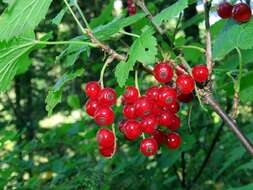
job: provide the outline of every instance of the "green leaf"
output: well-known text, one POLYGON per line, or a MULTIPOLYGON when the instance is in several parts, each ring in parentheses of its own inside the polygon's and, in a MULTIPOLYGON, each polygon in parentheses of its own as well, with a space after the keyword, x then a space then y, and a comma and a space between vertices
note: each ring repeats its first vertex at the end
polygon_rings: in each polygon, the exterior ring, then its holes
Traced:
POLYGON ((245 49, 249 49, 253 47, 253 34, 252 36, 253 28, 253 20, 247 23, 239 25, 240 24, 233 22, 235 21, 228 20, 223 29, 219 34, 216 39, 214 43, 213 50, 213 57, 216 61, 221 59, 235 48, 245 49))
POLYGON ((252 190, 253 188, 253 183, 250 184, 236 188, 230 188, 227 190, 252 190))
POLYGON ((45 16, 52 1, 53 0, 18 0, 9 5, 13 7, 10 9, 7 8, 4 12, 0 17, 0 40, 9 40, 14 37, 19 36, 29 31, 33 31, 34 29, 45 16))
POLYGON ((79 96, 75 95, 70 95, 69 97, 68 95, 67 101, 68 105, 74 109, 77 109, 81 107, 80 99, 79 96))
POLYGON ((188 0, 178 0, 177 2, 170 6, 165 9, 154 17, 153 21, 158 25, 162 24, 162 22, 166 21, 176 16, 188 6, 188 0))
POLYGON ((54 109, 56 105, 60 103, 62 99, 62 94, 64 85, 70 81, 75 79, 75 78, 79 77, 83 74, 84 70, 85 69, 79 69, 75 71, 71 71, 64 74, 57 82, 49 91, 46 100, 46 110, 48 111, 48 115, 51 115, 53 110, 54 109))
POLYGON ((52 23, 58 25, 60 24, 67 10, 67 8, 62 9, 52 20, 52 23))
POLYGON ((149 28, 143 32, 141 36, 137 39, 135 41, 131 47, 129 53, 129 58, 126 63, 123 61, 118 64, 116 68, 115 75, 117 79, 119 86, 122 87, 124 86, 128 78, 129 72, 132 71, 135 64, 138 61, 146 65, 149 64, 154 64, 157 53, 157 43, 156 38, 152 35, 154 31, 150 29, 152 28, 149 28))
MULTIPOLYGON (((30 52, 30 50, 34 47, 35 43, 29 40, 23 39, 17 39, 7 42, 1 42, 0 45, 0 92, 6 90, 9 86, 12 80, 17 73, 24 72, 25 68, 29 68, 28 67, 31 62, 27 62, 27 65, 23 64, 25 60, 26 61, 27 61, 27 57, 30 52)), ((30 34, 29 33, 29 38, 32 38, 30 34)))

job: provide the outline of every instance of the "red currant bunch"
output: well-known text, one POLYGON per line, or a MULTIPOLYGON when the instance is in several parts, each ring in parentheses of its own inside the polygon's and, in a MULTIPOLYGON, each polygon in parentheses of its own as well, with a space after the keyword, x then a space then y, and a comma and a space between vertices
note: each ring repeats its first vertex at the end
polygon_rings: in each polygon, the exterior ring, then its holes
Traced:
POLYGON ((252 14, 250 6, 248 4, 241 2, 235 5, 234 6, 227 2, 222 2, 224 3, 219 4, 217 11, 218 15, 223 19, 232 18, 239 23, 243 23, 248 22, 251 18, 252 14))
POLYGON ((129 15, 135 15, 136 13, 136 7, 133 1, 134 0, 127 0, 128 11, 129 15))
MULTIPOLYGON (((86 95, 89 97, 88 101, 87 101, 85 106, 86 110, 86 113, 93 118, 96 123, 100 126, 108 126, 112 124, 113 124, 115 116, 114 117, 114 112, 111 107, 113 105, 116 103, 117 96, 115 90, 111 88, 104 88, 102 89, 98 82, 89 82, 86 84, 85 91, 86 95)), ((103 128, 98 131, 97 136, 97 140, 99 145, 99 149, 101 154, 106 157, 108 157, 112 156, 115 151, 115 137, 113 133, 108 129, 103 128)))

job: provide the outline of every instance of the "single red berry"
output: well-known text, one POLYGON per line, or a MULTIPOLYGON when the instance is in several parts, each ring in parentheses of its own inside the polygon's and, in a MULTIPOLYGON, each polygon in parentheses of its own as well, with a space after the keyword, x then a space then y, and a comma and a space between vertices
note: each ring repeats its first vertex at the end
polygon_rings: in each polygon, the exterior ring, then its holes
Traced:
POLYGON ((193 67, 192 72, 192 73, 194 80, 200 83, 203 83, 207 81, 209 73, 207 66, 203 65, 197 65, 193 67))
POLYGON ((180 126, 181 122, 180 118, 176 115, 172 115, 171 126, 170 124, 168 128, 173 131, 177 130, 180 126))
POLYGON ((157 86, 153 86, 149 88, 147 89, 149 90, 147 90, 145 95, 147 95, 145 96, 155 101, 159 100, 158 99, 159 91, 159 87, 157 86))
POLYGON ((149 98, 145 97, 142 97, 138 98, 134 105, 135 105, 135 112, 137 117, 144 117, 150 114, 152 110, 152 102, 149 98))
POLYGON ((114 113, 112 109, 108 107, 101 107, 103 108, 99 108, 96 112, 94 118, 96 123, 100 126, 107 126, 113 123, 114 121, 114 113))
POLYGON ((97 110, 99 106, 99 104, 97 100, 90 99, 86 102, 85 109, 86 107, 86 112, 89 116, 94 117, 95 113, 97 110))
POLYGON ((162 111, 161 107, 154 102, 153 105, 151 113, 152 115, 156 116, 160 115, 163 110, 162 111))
POLYGON ((128 86, 125 91, 123 95, 124 98, 127 103, 133 103, 138 99, 139 95, 138 89, 137 88, 132 86, 128 86))
POLYGON ((113 145, 112 147, 106 148, 100 148, 99 150, 101 155, 105 157, 112 157, 115 151, 115 147, 113 145))
POLYGON ((173 114, 169 112, 165 112, 165 111, 161 113, 159 117, 159 124, 163 126, 167 127, 171 125, 172 121, 173 114))
POLYGON ((173 103, 169 105, 164 109, 171 112, 172 113, 177 113, 179 111, 180 107, 180 106, 178 102, 173 102, 173 103))
POLYGON ((171 66, 167 63, 159 63, 155 65, 153 73, 154 73, 154 76, 158 82, 165 83, 166 83, 172 80, 173 76, 173 70, 171 66))
POLYGON ((177 93, 176 90, 172 88, 167 86, 164 86, 160 88, 159 91, 158 99, 157 104, 163 107, 170 106, 168 105, 172 104, 176 102, 177 93))
POLYGON ((140 124, 143 132, 148 134, 152 134, 154 133, 156 128, 157 128, 158 122, 155 116, 154 115, 150 115, 148 116, 143 118, 140 124))
POLYGON ((156 129, 152 136, 153 136, 155 140, 156 140, 158 144, 163 144, 167 141, 167 137, 166 136, 161 130, 157 129, 156 129))
POLYGON ((124 134, 125 125, 127 121, 128 120, 123 120, 119 122, 119 131, 124 134))
POLYGON ((188 103, 192 101, 194 97, 192 93, 188 94, 180 94, 177 98, 180 102, 187 103, 188 103))
POLYGON ((251 8, 245 3, 239 3, 235 5, 234 6, 232 12, 232 16, 234 20, 240 23, 242 23, 246 22, 250 20, 252 15, 251 8))
POLYGON ((155 139, 153 138, 145 138, 147 139, 143 139, 140 144, 140 151, 146 156, 150 156, 156 154, 158 150, 158 145, 155 139))
POLYGON ((92 99, 96 99, 97 98, 99 94, 101 89, 100 85, 96 82, 92 81, 93 82, 88 82, 85 87, 85 91, 86 95, 92 99))
POLYGON ((98 99, 100 104, 106 106, 110 106, 116 103, 117 95, 114 89, 110 88, 105 88, 101 90, 99 94, 98 99))
POLYGON ((108 148, 113 146, 115 142, 115 137, 112 131, 108 129, 104 128, 102 128, 97 132, 96 137, 96 138, 100 148, 108 148))
POLYGON ((166 143, 168 148, 172 149, 176 149, 180 146, 181 142, 181 138, 179 134, 174 132, 173 133, 169 133, 167 136, 167 143, 166 143))
POLYGON ((125 123, 124 132, 125 135, 128 140, 134 140, 138 138, 142 133, 142 131, 141 127, 139 123, 133 120, 130 120, 125 123))
POLYGON ((176 81, 176 83, 177 87, 182 94, 189 94, 193 91, 195 87, 195 83, 193 79, 190 75, 186 75, 185 74, 178 76, 178 77, 176 81))
POLYGON ((222 2, 224 3, 219 4, 217 11, 218 14, 221 18, 226 19, 231 17, 232 15, 232 11, 233 7, 230 3, 226 2, 222 2))
POLYGON ((129 105, 125 105, 123 109, 123 115, 128 119, 135 119, 136 117, 135 110, 135 106, 132 104, 127 104, 129 105))

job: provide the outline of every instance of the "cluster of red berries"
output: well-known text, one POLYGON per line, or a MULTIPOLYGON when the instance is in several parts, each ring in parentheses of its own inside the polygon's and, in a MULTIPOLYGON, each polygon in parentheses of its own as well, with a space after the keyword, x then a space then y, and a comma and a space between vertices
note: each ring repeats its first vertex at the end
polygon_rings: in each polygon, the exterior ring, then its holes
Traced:
MULTIPOLYGON (((111 88, 104 88, 102 89, 100 85, 96 82, 89 82, 86 84, 85 91, 86 94, 89 98, 89 100, 87 101, 85 106, 87 114, 92 117, 99 126, 107 126, 111 125, 114 121, 115 116, 113 111, 111 107, 113 105, 116 103, 117 96, 115 90, 111 88)), ((110 130, 105 128, 101 128, 97 133, 97 141, 99 145, 99 149, 101 154, 106 157, 110 157, 114 154, 116 147, 115 139, 115 134, 110 130)))
POLYGON ((127 0, 128 11, 129 15, 135 15, 136 13, 136 7, 133 1, 134 0, 127 0))
MULTIPOLYGON (((175 132, 180 126, 181 122, 180 118, 176 115, 180 108, 179 102, 189 103, 193 98, 193 93, 195 86, 195 81, 199 83, 207 82, 209 73, 207 67, 204 65, 197 65, 192 70, 192 75, 188 74, 179 70, 176 70, 176 79, 175 86, 171 86, 174 75, 174 71, 170 62, 162 62, 155 65, 153 72, 155 79, 164 85, 158 86, 153 86, 147 89, 144 95, 140 96, 139 90, 133 86, 127 86, 122 96, 123 112, 124 119, 119 124, 119 131, 124 135, 126 139, 132 141, 138 139, 142 134, 144 138, 140 144, 140 151, 146 156, 157 154, 159 144, 164 144, 171 149, 175 149, 179 147, 181 143, 181 138, 179 134, 175 132), (161 129, 157 128, 162 125, 161 129), (145 135, 149 135, 146 139, 145 135)), ((87 114, 94 118, 95 122, 100 126, 106 126, 111 125, 114 121, 114 113, 111 107, 116 101, 117 97, 115 91, 111 88, 101 88, 97 82, 88 82, 85 89, 86 95, 90 97, 86 104, 86 110, 87 114)), ((115 135, 111 130, 102 127, 97 133, 97 139, 99 146, 100 153, 106 157, 111 157, 114 153, 116 148, 115 135)))
POLYGON ((217 11, 219 16, 224 19, 231 18, 232 18, 236 21, 240 23, 248 22, 251 18, 252 14, 250 6, 248 4, 241 2, 235 5, 233 5, 227 2, 222 2, 224 3, 219 4, 218 9, 217 11))

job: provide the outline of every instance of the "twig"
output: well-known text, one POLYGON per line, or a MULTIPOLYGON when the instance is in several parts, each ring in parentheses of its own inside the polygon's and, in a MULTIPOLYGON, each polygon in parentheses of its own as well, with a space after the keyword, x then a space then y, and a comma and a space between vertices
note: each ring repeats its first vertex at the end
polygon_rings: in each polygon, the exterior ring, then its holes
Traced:
POLYGON ((253 146, 251 142, 248 139, 242 132, 238 127, 234 120, 225 113, 225 112, 220 106, 213 98, 211 94, 206 93, 202 96, 204 99, 213 109, 223 120, 228 125, 238 138, 240 141, 251 155, 253 156, 253 146))
POLYGON ((209 17, 209 13, 211 6, 211 4, 212 0, 211 1, 205 0, 203 0, 204 6, 205 21, 206 35, 206 63, 209 70, 209 76, 211 76, 213 67, 212 56, 212 52, 211 37, 210 24, 209 17))

